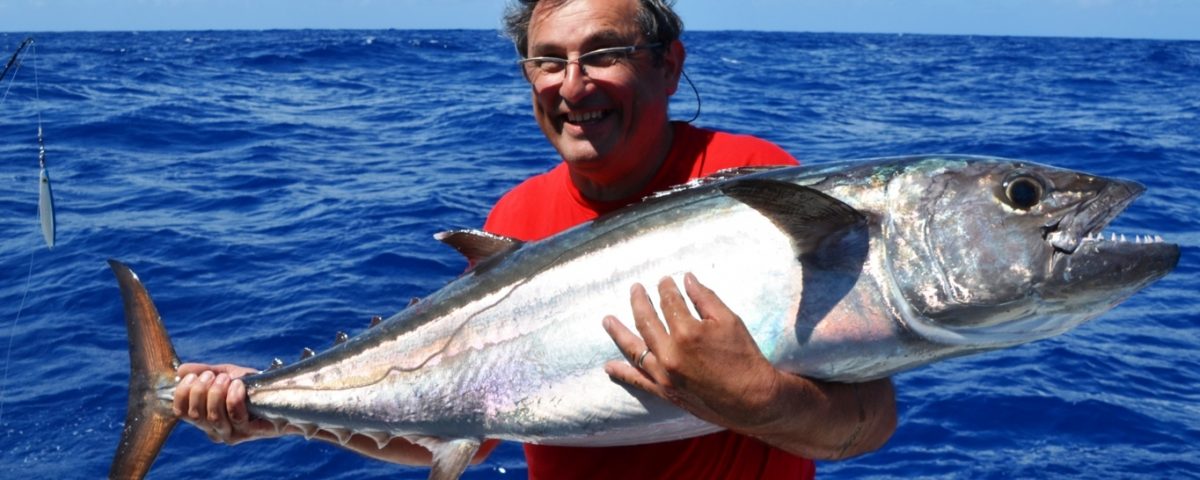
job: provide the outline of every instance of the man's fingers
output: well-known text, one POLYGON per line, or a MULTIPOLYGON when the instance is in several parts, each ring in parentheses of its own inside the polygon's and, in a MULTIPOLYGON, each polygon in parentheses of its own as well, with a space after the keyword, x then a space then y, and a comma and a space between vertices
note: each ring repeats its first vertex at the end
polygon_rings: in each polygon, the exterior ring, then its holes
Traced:
POLYGON ((174 392, 173 411, 176 417, 182 417, 188 408, 189 396, 190 389, 196 378, 196 373, 187 373, 177 385, 174 392))
POLYGON ((227 388, 230 380, 227 374, 217 374, 207 393, 206 403, 207 411, 207 417, 210 422, 217 422, 226 416, 224 410, 224 400, 227 388))
POLYGON ((240 366, 232 364, 213 364, 191 363, 183 363, 176 370, 177 376, 183 377, 189 374, 199 375, 206 371, 210 371, 216 374, 225 373, 231 377, 236 379, 251 373, 256 373, 255 369, 240 366))
POLYGON ((637 388, 659 396, 661 396, 658 385, 644 372, 625 362, 611 361, 605 364, 604 369, 607 374, 614 379, 637 388))
POLYGON ((248 414, 245 402, 246 398, 246 391, 244 383, 239 378, 232 381, 227 393, 225 403, 230 420, 234 426, 240 426, 248 422, 248 414))
MULTIPOLYGON (((635 371, 642 382, 638 384, 639 388, 648 390, 658 384, 665 385, 669 384, 670 379, 665 371, 659 364, 659 358, 653 350, 614 317, 610 315, 604 318, 603 325, 628 361, 624 364, 630 369, 619 369, 625 375, 617 379, 633 384, 629 376, 635 371)), ((609 364, 622 364, 622 362, 609 362, 609 364)), ((609 365, 604 368, 609 372, 609 365)))
POLYGON ((228 439, 231 432, 231 428, 227 412, 225 410, 225 400, 228 387, 231 381, 228 374, 222 373, 216 376, 208 393, 207 400, 207 413, 208 419, 219 436, 223 439, 228 439))
POLYGON ((663 278, 658 284, 662 313, 672 335, 675 336, 689 332, 694 326, 696 320, 691 314, 687 307, 686 301, 677 287, 673 279, 669 276, 663 278))
MULTIPOLYGON (((640 284, 634 284, 630 291, 630 300, 635 326, 641 335, 645 345, 653 351, 662 352, 664 347, 663 343, 668 336, 666 329, 661 321, 644 287, 640 284)), ((640 351, 632 353, 635 355, 640 355, 640 351)))
POLYGON ((210 371, 205 371, 199 375, 193 383, 189 392, 188 416, 194 420, 200 420, 207 412, 207 393, 210 386, 215 377, 210 371))
POLYGON ((709 288, 701 284, 695 276, 691 273, 684 274, 684 287, 689 299, 692 301, 702 319, 707 320, 721 320, 728 316, 733 316, 731 311, 717 295, 709 288))
POLYGON ((636 357, 644 346, 644 342, 631 331, 614 316, 608 315, 602 321, 602 325, 618 348, 622 353, 631 363, 636 361, 636 357))

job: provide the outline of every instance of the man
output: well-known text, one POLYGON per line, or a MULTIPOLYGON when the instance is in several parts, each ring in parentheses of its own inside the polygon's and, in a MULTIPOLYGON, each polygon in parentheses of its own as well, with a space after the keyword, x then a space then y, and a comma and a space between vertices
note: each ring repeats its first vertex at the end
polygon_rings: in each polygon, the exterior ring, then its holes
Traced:
MULTIPOLYGON (((499 200, 486 221, 486 230, 528 241, 543 238, 635 201, 644 195, 728 167, 797 163, 775 145, 755 138, 708 131, 667 120, 668 99, 676 90, 686 53, 679 39, 682 23, 664 0, 522 0, 511 6, 506 17, 507 30, 523 57, 522 68, 532 88, 535 121, 564 160, 554 170, 527 180, 499 200)), ((893 432, 896 420, 893 389, 888 379, 855 385, 816 382, 775 370, 758 350, 741 320, 693 276, 685 275, 683 294, 669 277, 657 284, 667 329, 640 284, 631 287, 631 308, 637 334, 609 315, 601 323, 628 360, 604 365, 610 376, 672 402, 703 419, 728 430, 705 436, 660 444, 606 448, 525 446, 531 478, 812 478, 814 468, 810 458, 838 459, 879 448, 893 432), (703 319, 694 318, 686 307, 689 300, 703 319)), ((184 378, 176 389, 175 412, 210 432, 213 438, 231 443, 276 434, 265 422, 247 419, 244 385, 234 379, 252 371, 241 367, 188 364, 179 369, 184 378)), ((374 457, 407 464, 428 464, 429 452, 399 439, 380 449, 369 439, 354 437, 347 447, 374 457)), ((475 459, 482 459, 496 446, 490 441, 475 459)))

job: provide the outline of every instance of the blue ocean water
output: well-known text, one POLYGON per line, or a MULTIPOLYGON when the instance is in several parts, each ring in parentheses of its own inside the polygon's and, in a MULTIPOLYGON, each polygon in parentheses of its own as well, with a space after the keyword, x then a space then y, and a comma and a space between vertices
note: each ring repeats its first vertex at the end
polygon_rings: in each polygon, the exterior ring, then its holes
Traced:
MULTIPOLYGON (((261 32, 37 33, 36 55, 28 56, 0 110, 0 347, 11 344, 0 389, 0 478, 95 478, 105 475, 124 417, 128 369, 120 298, 104 259, 118 258, 133 266, 152 292, 182 359, 265 367, 274 356, 292 361, 304 346, 326 347, 336 331, 361 332, 372 315, 393 313, 462 272, 464 261, 430 236, 441 229, 479 226, 492 202, 522 179, 552 167, 557 161, 530 116, 528 88, 515 68, 512 47, 494 31, 269 31, 261 32), (52 252, 42 245, 36 217, 37 126, 40 113, 57 200, 59 238, 52 252)), ((821 478, 1200 478, 1200 298, 1196 294, 1200 219, 1200 42, 1088 39, 729 32, 688 32, 688 72, 703 99, 698 125, 759 135, 783 146, 806 163, 898 154, 950 152, 1014 157, 1140 181, 1150 189, 1111 228, 1127 234, 1157 233, 1184 247, 1176 272, 1104 316, 1064 336, 990 354, 950 361, 896 376, 901 426, 884 449, 854 460, 818 464, 821 478)), ((425 478, 425 471, 375 462, 324 444, 289 438, 228 447, 212 444, 194 427, 176 430, 151 473, 157 478, 425 478)), ((467 478, 522 478, 525 465, 518 445, 505 445, 467 478)), ((698 103, 685 85, 672 104, 674 118, 690 119, 698 103)), ((11 52, 25 35, 0 33, 0 52, 11 52)))

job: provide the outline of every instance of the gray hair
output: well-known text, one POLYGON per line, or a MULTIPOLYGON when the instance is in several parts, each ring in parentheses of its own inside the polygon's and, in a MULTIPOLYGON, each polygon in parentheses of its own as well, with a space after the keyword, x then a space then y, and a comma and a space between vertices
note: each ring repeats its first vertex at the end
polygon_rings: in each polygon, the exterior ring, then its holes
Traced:
MULTIPOLYGON (((638 0, 639 6, 636 21, 645 38, 652 43, 659 43, 665 47, 679 39, 683 29, 682 19, 673 11, 674 0, 638 0)), ((572 0, 513 0, 507 7, 503 18, 505 34, 512 40, 519 54, 524 58, 528 53, 528 32, 534 10, 541 1, 547 2, 553 7, 560 6, 572 0)))

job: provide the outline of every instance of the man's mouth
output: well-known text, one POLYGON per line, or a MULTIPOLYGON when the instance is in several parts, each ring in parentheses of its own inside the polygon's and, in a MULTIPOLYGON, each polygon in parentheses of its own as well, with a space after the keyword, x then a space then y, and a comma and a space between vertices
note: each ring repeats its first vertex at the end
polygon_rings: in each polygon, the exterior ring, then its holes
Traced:
POLYGON ((575 125, 586 125, 596 123, 607 117, 611 111, 607 110, 594 110, 592 111, 582 112, 574 113, 576 112, 568 113, 565 115, 567 123, 575 125))

